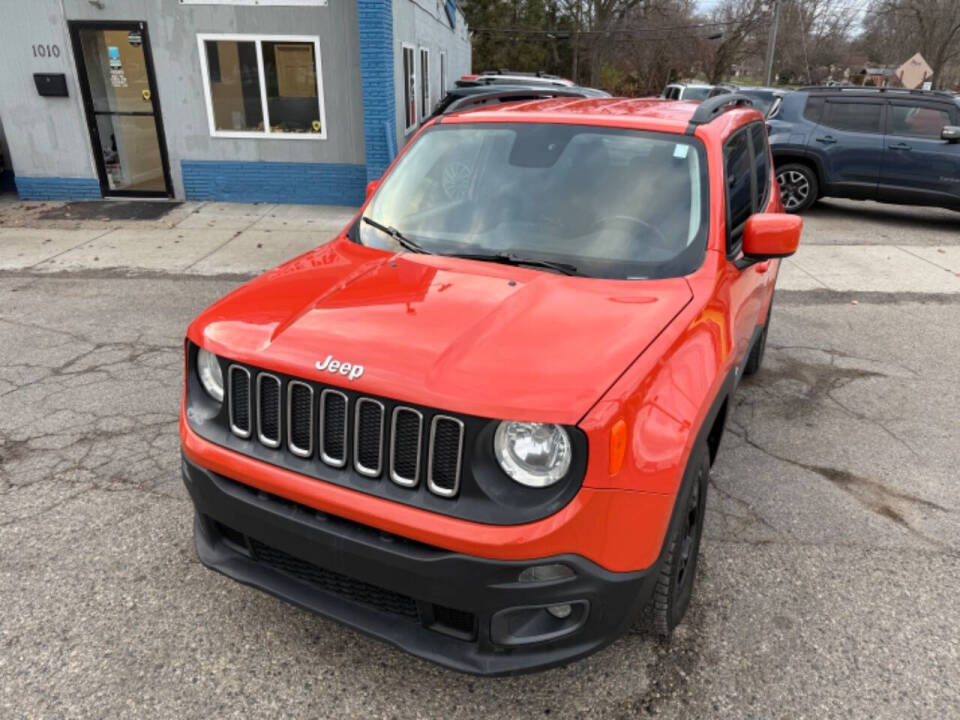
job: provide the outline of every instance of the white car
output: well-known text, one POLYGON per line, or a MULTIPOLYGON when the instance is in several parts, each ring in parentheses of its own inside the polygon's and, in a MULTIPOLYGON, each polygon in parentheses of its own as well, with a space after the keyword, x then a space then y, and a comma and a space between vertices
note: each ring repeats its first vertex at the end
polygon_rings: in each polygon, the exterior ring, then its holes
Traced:
POLYGON ((706 84, 671 83, 666 86, 661 94, 662 98, 673 100, 703 100, 707 98, 715 86, 706 84))

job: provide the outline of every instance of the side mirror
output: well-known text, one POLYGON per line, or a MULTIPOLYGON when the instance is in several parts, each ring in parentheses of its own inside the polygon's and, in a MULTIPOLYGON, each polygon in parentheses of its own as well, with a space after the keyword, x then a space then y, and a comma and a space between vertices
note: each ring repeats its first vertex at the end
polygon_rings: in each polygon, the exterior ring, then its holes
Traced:
POLYGON ((366 188, 365 198, 368 199, 374 194, 378 187, 381 181, 380 179, 376 179, 367 183, 366 188))
POLYGON ((949 125, 942 128, 941 139, 951 142, 955 142, 960 141, 960 126, 953 126, 949 125))
POLYGON ((742 249, 744 257, 737 263, 740 268, 762 261, 790 256, 796 251, 799 244, 803 223, 801 218, 796 215, 773 213, 754 214, 748 219, 743 230, 742 249))

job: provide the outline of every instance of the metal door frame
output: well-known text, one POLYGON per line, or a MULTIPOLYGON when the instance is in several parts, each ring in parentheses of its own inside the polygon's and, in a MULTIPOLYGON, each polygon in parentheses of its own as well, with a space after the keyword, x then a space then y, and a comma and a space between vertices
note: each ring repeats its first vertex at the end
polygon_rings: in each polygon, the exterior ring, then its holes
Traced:
POLYGON ((172 186, 159 97, 156 87, 151 48, 146 22, 128 21, 69 21, 68 24, 90 138, 102 195, 109 197, 172 198, 172 186), (140 32, 149 89, 151 94, 152 112, 131 111, 97 112, 94 108, 79 32, 84 29, 103 30, 124 30, 140 32), (128 116, 153 116, 155 125, 166 191, 124 190, 110 190, 96 118, 97 114, 128 116))

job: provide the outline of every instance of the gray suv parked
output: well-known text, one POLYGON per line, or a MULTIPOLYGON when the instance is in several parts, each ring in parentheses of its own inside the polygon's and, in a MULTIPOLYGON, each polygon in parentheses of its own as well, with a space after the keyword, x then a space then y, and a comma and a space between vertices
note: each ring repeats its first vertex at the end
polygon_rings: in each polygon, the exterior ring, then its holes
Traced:
POLYGON ((802 212, 822 197, 869 199, 892 203, 941 206, 960 210, 960 98, 948 93, 881 88, 839 87, 813 87, 786 94, 776 117, 769 120, 770 140, 784 207, 791 212, 802 212))

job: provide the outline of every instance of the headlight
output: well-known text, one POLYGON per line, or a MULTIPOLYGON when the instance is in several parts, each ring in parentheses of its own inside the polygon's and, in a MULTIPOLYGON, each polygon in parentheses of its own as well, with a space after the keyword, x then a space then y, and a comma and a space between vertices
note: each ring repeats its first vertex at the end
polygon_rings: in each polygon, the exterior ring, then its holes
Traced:
POLYGON ((218 402, 222 402, 224 397, 223 378, 221 368, 217 357, 212 353, 201 348, 198 352, 197 359, 197 370, 200 381, 207 393, 218 402))
POLYGON ((494 441, 495 454, 501 467, 514 481, 529 487, 547 487, 554 484, 565 476, 570 467, 572 451, 570 438, 562 427, 552 424, 502 421, 496 431, 494 441))

